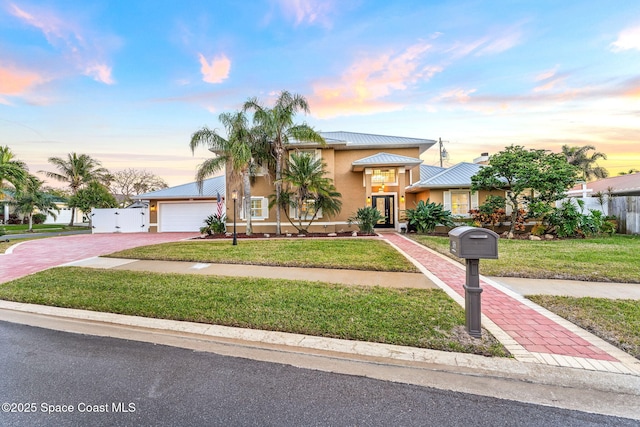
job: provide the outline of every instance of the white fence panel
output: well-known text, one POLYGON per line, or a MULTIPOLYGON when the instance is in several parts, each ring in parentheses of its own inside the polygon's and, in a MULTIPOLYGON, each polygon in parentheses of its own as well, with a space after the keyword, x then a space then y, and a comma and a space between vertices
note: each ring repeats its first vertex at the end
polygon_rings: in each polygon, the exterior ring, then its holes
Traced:
POLYGON ((95 209, 90 213, 92 224, 92 233, 124 233, 145 232, 149 231, 149 208, 121 209, 114 209, 95 209))
POLYGON ((584 204, 584 209, 583 213, 588 214, 590 210, 594 210, 601 211, 605 215, 609 215, 608 211, 609 212, 607 200, 604 200, 604 205, 595 197, 569 197, 568 199, 564 199, 556 202, 556 207, 560 207, 562 203, 567 200, 571 200, 575 202, 577 200, 581 200, 584 204))

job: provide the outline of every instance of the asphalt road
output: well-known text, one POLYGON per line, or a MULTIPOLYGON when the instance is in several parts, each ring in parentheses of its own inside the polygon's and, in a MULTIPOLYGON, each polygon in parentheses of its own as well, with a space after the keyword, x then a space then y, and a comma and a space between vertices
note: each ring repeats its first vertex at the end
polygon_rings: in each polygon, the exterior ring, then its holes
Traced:
POLYGON ((0 235, 0 241, 8 241, 26 238, 32 238, 51 237, 67 235, 84 234, 91 234, 91 229, 84 230, 58 231, 35 233, 12 234, 0 235))
POLYGON ((308 370, 280 364, 262 362, 140 342, 67 333, 0 321, 0 426, 152 425, 199 426, 317 426, 325 425, 340 426, 423 426, 427 425, 458 426, 637 426, 637 421, 559 409, 352 376, 308 370))

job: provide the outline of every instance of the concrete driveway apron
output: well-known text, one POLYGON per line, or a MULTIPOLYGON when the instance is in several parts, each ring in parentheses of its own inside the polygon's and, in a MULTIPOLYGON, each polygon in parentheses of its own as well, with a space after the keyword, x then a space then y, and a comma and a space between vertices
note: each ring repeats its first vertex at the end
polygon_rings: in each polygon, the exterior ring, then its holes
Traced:
POLYGON ((121 250, 142 246, 182 240, 199 236, 199 233, 122 233, 118 234, 95 234, 75 235, 38 239, 22 242, 9 249, 8 253, 0 254, 0 283, 2 283, 53 267, 87 258, 109 254, 121 250))

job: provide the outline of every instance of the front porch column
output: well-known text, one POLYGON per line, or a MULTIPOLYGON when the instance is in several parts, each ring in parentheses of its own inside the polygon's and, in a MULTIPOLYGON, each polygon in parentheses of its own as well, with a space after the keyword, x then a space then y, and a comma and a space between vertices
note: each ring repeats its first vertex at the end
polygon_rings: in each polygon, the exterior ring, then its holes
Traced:
POLYGON ((372 194, 372 176, 373 170, 367 167, 364 171, 364 176, 365 196, 366 206, 368 207, 372 206, 371 198, 372 194))

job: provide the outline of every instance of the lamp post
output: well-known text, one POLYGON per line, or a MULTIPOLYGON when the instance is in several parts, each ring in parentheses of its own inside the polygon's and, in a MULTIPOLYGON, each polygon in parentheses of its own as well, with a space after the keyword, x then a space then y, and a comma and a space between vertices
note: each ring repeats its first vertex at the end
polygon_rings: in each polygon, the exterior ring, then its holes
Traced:
POLYGON ((238 193, 237 190, 233 190, 232 193, 234 217, 233 226, 234 227, 233 234, 233 241, 232 245, 237 245, 236 221, 236 201, 238 197, 238 193))

